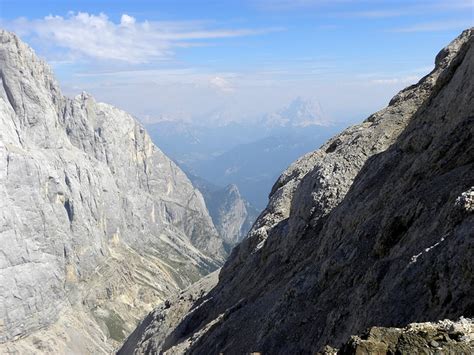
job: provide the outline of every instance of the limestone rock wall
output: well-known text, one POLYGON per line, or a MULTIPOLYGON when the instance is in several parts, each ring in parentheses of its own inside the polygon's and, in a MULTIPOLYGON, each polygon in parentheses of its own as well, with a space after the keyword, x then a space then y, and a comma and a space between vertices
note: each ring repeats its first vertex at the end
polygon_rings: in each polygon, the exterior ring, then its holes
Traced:
POLYGON ((158 302, 190 284, 221 265, 225 255, 223 246, 206 208, 202 195, 192 185, 184 173, 155 146, 146 132, 130 115, 112 106, 98 102, 85 93, 72 99, 63 96, 48 66, 14 35, 0 30, 0 316, 0 352, 35 348, 32 334, 42 331, 40 348, 57 352, 60 348, 67 349, 79 338, 83 338, 85 349, 108 351, 134 328, 138 320, 158 302), (54 325, 66 318, 78 327, 71 333, 54 325), (90 343, 86 339, 97 339, 90 343))

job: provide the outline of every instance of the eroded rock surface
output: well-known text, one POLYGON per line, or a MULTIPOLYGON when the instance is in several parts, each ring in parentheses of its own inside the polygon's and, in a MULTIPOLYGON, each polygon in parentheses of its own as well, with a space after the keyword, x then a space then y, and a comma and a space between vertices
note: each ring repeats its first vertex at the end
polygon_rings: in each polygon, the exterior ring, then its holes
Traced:
POLYGON ((203 354, 260 352, 275 354, 319 352, 326 344, 338 348, 352 334, 357 334, 372 326, 402 327, 411 322, 474 316, 474 218, 471 207, 471 193, 474 181, 474 30, 465 31, 437 55, 434 70, 416 85, 406 88, 393 98, 388 107, 374 114, 361 124, 349 128, 329 141, 318 150, 299 159, 281 176, 273 188, 269 204, 243 242, 235 248, 220 273, 218 284, 191 305, 187 313, 172 313, 182 318, 178 325, 161 322, 160 310, 123 346, 124 353, 162 352, 203 354))
POLYGON ((115 345, 134 329, 137 322, 159 302, 217 268, 224 260, 225 251, 200 194, 181 170, 154 145, 145 131, 130 115, 112 106, 97 102, 86 93, 70 99, 63 96, 48 66, 14 35, 0 30, 0 348, 0 352, 34 352, 67 353, 81 350, 85 353, 110 352, 115 345))

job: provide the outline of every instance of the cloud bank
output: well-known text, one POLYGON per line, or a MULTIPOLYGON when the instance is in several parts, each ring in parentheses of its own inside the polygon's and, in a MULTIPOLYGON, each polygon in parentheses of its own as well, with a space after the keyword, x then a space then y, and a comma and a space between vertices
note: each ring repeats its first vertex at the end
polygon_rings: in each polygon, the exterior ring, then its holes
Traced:
POLYGON ((206 27, 205 23, 196 21, 166 22, 145 21, 140 22, 130 15, 122 14, 119 23, 114 23, 104 12, 97 15, 81 12, 76 13, 70 12, 66 17, 49 15, 41 19, 29 20, 25 18, 17 19, 8 24, 9 28, 23 36, 28 36, 46 46, 54 46, 66 51, 69 56, 76 59, 82 57, 101 60, 113 60, 136 64, 141 64, 159 60, 164 60, 172 57, 174 48, 201 45, 208 40, 246 36, 258 35, 280 30, 276 28, 250 29, 215 29, 206 27))

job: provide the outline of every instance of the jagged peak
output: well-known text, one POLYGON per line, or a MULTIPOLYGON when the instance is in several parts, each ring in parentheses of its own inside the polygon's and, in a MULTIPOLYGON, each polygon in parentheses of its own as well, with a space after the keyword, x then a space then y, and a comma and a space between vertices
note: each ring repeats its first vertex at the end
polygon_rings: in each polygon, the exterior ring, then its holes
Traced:
POLYGON ((472 38, 474 34, 474 27, 465 30, 456 38, 452 41, 438 53, 435 59, 435 67, 439 67, 444 65, 460 52, 462 46, 472 38))
POLYGON ((41 110, 54 111, 61 111, 64 103, 64 97, 49 65, 37 55, 33 49, 26 44, 15 34, 4 30, 0 30, 0 78, 2 84, 0 88, 0 97, 11 106, 25 127, 37 127, 44 132, 34 134, 39 141, 46 141, 49 135, 48 131, 57 125, 57 118, 53 115, 37 115, 41 110))
POLYGON ((4 29, 0 29, 0 43, 4 44, 5 43, 12 42, 18 47, 20 46, 22 42, 21 41, 15 33, 8 31, 4 29))
POLYGON ((235 195, 240 198, 240 192, 237 186, 238 185, 232 184, 228 184, 230 185, 227 185, 225 189, 226 189, 228 193, 235 195))
POLYGON ((51 68, 44 60, 39 57, 35 51, 18 36, 16 34, 0 28, 0 64, 3 76, 16 73, 22 75, 28 75, 40 80, 49 85, 48 86, 49 89, 52 84, 56 89, 58 86, 51 68), (6 71, 4 67, 8 67, 11 71, 6 71))
MULTIPOLYGON (((447 68, 449 68, 454 61, 463 57, 469 42, 474 38, 474 32, 473 28, 465 30, 456 38, 440 51, 435 58, 435 67, 430 73, 425 76, 415 85, 410 86, 402 90, 390 100, 389 107, 397 104, 397 103, 413 96, 412 92, 416 89, 420 90, 429 91, 435 87, 440 77, 442 77, 447 68)), ((374 118, 375 114, 368 118, 369 122, 374 118)))
MULTIPOLYGON (((80 102, 80 103, 91 102, 97 103, 96 99, 95 98, 91 93, 84 91, 83 91, 75 96, 74 95, 74 100, 80 102)), ((114 106, 106 104, 112 108, 114 106)))

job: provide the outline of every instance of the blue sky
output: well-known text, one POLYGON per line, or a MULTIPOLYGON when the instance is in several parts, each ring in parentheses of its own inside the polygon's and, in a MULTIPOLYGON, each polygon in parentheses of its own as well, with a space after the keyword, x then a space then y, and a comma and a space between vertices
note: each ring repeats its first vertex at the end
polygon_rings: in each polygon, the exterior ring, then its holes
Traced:
POLYGON ((51 64, 65 92, 71 96, 86 89, 100 100, 109 102, 130 111, 143 120, 152 121, 162 116, 195 120, 213 116, 230 120, 246 120, 280 108, 298 95, 319 101, 328 118, 335 121, 354 122, 385 105, 398 90, 416 81, 430 70, 437 52, 464 29, 474 25, 474 0, 425 0, 421 1, 339 0, 233 0, 81 1, 42 1, 0 0, 0 25, 17 33, 51 64))

